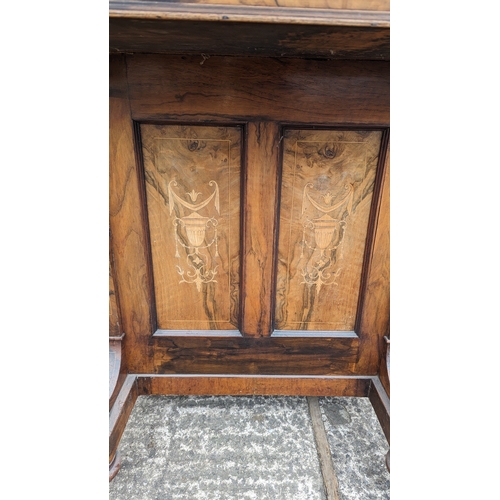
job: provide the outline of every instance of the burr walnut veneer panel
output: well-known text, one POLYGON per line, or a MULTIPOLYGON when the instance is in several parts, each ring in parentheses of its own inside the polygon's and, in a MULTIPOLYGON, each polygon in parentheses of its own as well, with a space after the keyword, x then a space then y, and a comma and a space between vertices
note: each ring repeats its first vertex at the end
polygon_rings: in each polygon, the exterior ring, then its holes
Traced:
POLYGON ((276 311, 276 328, 287 330, 309 330, 354 331, 368 223, 381 138, 381 131, 286 130, 283 145, 284 150, 280 213, 280 225, 276 311))
POLYGON ((239 127, 215 127, 156 125, 142 125, 141 130, 156 304, 158 329, 163 330, 232 330, 238 329, 240 238, 240 152, 241 131, 239 127))

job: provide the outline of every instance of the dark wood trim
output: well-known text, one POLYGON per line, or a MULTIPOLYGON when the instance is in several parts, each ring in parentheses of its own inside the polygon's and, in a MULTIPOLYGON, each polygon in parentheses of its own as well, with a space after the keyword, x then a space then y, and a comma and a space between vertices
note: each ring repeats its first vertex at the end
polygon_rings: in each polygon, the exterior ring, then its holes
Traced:
POLYGON ((359 341, 358 337, 315 337, 313 333, 302 337, 230 337, 224 336, 200 337, 196 336, 152 337, 154 357, 155 374, 197 374, 282 375, 354 375, 355 364, 358 357, 359 341))
MULTIPOLYGON (((347 123, 333 122, 327 125, 325 123, 308 121, 302 122, 278 120, 281 136, 285 130, 328 130, 351 131, 379 131, 383 132, 387 130, 388 126, 386 122, 380 123, 373 123, 351 122, 347 123)), ((162 116, 158 116, 135 120, 140 125, 163 125, 186 126, 191 127, 200 126, 200 121, 176 119, 170 119, 167 115, 162 116)), ((213 116, 212 118, 203 120, 202 127, 241 127, 242 131, 242 137, 245 138, 247 133, 245 129, 248 125, 249 121, 241 117, 232 121, 228 121, 227 117, 223 117, 213 116)), ((242 170, 245 163, 244 158, 242 157, 242 170)), ((244 157, 244 147, 242 147, 242 155, 244 157)))
POLYGON ((120 439, 126 426, 128 419, 137 399, 138 395, 137 376, 128 374, 124 383, 109 414, 109 452, 110 478, 111 480, 111 472, 120 439))
POLYGON ((154 282, 154 276, 152 258, 152 252, 148 211, 147 204, 146 184, 143 153, 142 140, 140 126, 139 122, 133 120, 134 148, 139 187, 140 207, 140 214, 145 234, 145 248, 147 267, 146 276, 149 296, 151 297, 150 309, 151 325, 151 332, 157 331, 157 323, 156 302, 154 282))
MULTIPOLYGON (((272 288, 271 315, 271 337, 280 337, 282 332, 276 329, 276 312, 279 259, 279 241, 281 229, 281 203, 283 179, 283 166, 284 148, 283 141, 286 128, 280 120, 279 125, 278 162, 276 174, 276 185, 275 222, 274 220, 275 228, 274 238, 273 261, 272 288)), ((291 332, 290 337, 294 336, 295 332, 291 332)), ((297 336, 301 336, 299 330, 297 336)))
POLYGON ((390 340, 388 336, 384 336, 384 347, 382 351, 382 359, 380 363, 379 376, 381 382, 388 396, 390 397, 390 340))
POLYGON ((372 381, 369 388, 368 396, 376 414, 388 443, 390 443, 390 400, 382 385, 378 376, 372 378, 372 381))
POLYGON ((143 0, 137 1, 111 1, 109 3, 109 18, 118 18, 152 19, 186 21, 217 21, 222 23, 233 22, 248 23, 287 24, 364 27, 369 28, 390 28, 390 13, 385 11, 303 8, 233 5, 201 4, 163 2, 143 0))
POLYGON ((240 189, 240 279, 239 302, 239 317, 238 326, 241 333, 243 326, 242 318, 245 316, 245 301, 244 290, 246 290, 246 273, 244 272, 246 261, 244 253, 245 251, 245 237, 244 239, 246 221, 245 212, 245 207, 247 203, 247 195, 248 191, 246 181, 248 174, 248 156, 247 152, 248 146, 248 123, 246 123, 242 131, 242 146, 240 189))
POLYGON ((327 60, 357 60, 390 61, 390 36, 389 29, 383 26, 321 25, 315 21, 298 24, 289 24, 283 21, 271 24, 264 22, 248 22, 207 20, 202 17, 198 19, 160 19, 113 17, 109 18, 109 49, 111 53, 127 53, 190 54, 197 55, 201 63, 210 56, 219 55, 257 57, 303 57, 327 60))
POLYGON ((245 305, 244 295, 242 292, 245 288, 245 280, 243 271, 245 264, 245 257, 244 253, 245 241, 244 235, 245 213, 245 206, 247 193, 246 184, 248 161, 248 145, 247 141, 248 133, 248 122, 241 123, 240 174, 240 210, 239 225, 240 223, 239 238, 240 251, 239 260, 239 303, 238 326, 239 333, 243 336, 242 332, 243 324, 242 319, 244 315, 245 305))
POLYGON ((358 299, 357 313, 355 325, 355 331, 359 332, 361 321, 363 305, 365 297, 367 283, 371 257, 373 253, 375 234, 381 202, 381 191, 384 178, 386 157, 389 135, 388 129, 384 129, 382 136, 379 155, 376 175, 375 179, 366 239, 363 261, 363 268, 361 277, 360 288, 358 299))
POLYGON ((273 121, 279 124, 287 123, 316 125, 325 127, 336 126, 365 128, 388 126, 390 118, 389 109, 390 94, 389 79, 389 63, 384 61, 323 61, 307 59, 261 58, 214 56, 203 62, 199 55, 188 55, 130 54, 127 58, 131 113, 134 120, 141 121, 201 122, 206 123, 227 122, 233 120, 238 122, 273 121), (255 88, 266 90, 256 94, 255 88), (236 77, 239 83, 235 85, 236 77))

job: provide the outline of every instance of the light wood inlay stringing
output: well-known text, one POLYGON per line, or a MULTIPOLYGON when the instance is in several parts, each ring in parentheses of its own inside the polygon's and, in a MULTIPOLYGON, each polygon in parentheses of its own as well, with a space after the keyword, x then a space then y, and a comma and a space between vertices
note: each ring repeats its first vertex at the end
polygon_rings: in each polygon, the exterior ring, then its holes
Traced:
POLYGON ((283 169, 280 212, 280 233, 279 237, 275 328, 279 330, 290 330, 353 331, 355 323, 365 244, 372 196, 381 138, 381 131, 326 131, 287 130, 284 135, 283 169))

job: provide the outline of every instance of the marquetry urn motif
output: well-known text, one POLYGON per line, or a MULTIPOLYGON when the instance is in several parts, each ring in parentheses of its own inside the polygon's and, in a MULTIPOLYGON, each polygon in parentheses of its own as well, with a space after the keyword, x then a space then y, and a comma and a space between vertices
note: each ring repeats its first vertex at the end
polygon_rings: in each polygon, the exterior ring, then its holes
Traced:
POLYGON ((182 330, 237 329, 239 309, 240 172, 241 152, 240 148, 241 134, 239 127, 178 126, 167 125, 141 125, 148 219, 150 234, 156 307, 159 330, 182 330))
POLYGON ((322 131, 286 130, 284 137, 283 169, 281 195, 275 323, 276 328, 288 330, 352 331, 354 327, 369 217, 381 137, 381 132, 321 130, 322 131))
POLYGON ((304 250, 312 250, 311 260, 307 262, 302 270, 302 275, 305 279, 301 283, 307 284, 310 288, 313 284, 318 295, 323 285, 337 285, 335 278, 341 272, 340 267, 335 271, 331 268, 337 263, 337 248, 343 244, 346 220, 352 210, 353 184, 345 185, 346 195, 339 201, 329 192, 320 196, 323 200, 323 204, 313 198, 308 190, 313 188, 313 183, 307 183, 304 189, 302 204, 303 233, 301 258, 304 258, 304 250), (310 219, 308 215, 308 207, 324 215, 320 217, 310 219), (307 229, 311 229, 313 232, 314 246, 309 243, 306 236, 307 229), (342 218, 335 218, 330 215, 333 211, 338 211, 342 218), (347 208, 343 212, 342 208, 347 208))
MULTIPOLYGON (((216 283, 217 265, 214 260, 219 258, 217 229, 218 221, 215 217, 202 216, 197 212, 213 202, 213 209, 220 214, 219 188, 216 181, 211 180, 208 184, 215 187, 214 192, 205 200, 197 204, 189 203, 176 194, 173 188, 177 186, 177 181, 173 180, 168 184, 169 206, 169 212, 171 216, 174 211, 175 205, 178 204, 193 212, 181 218, 175 216, 173 220, 176 249, 175 257, 181 259, 179 252, 179 245, 186 250, 186 263, 188 270, 180 263, 176 267, 181 279, 178 283, 194 283, 198 292, 202 292, 202 283, 216 283), (207 230, 211 225, 213 229, 213 237, 210 242, 205 245, 207 230), (183 244, 180 228, 184 228, 184 232, 189 244, 183 244), (215 246, 214 259, 210 258, 209 248, 215 246)), ((200 193, 193 190, 185 195, 192 197, 191 201, 195 201, 200 193)))

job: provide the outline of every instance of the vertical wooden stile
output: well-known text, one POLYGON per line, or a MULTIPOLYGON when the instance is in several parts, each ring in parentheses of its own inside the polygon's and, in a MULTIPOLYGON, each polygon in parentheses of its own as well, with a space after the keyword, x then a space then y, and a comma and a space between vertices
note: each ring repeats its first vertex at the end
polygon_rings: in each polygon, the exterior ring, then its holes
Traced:
POLYGON ((154 319, 153 315, 154 305, 148 273, 148 254, 147 227, 141 212, 143 205, 141 198, 139 178, 137 170, 134 146, 134 128, 129 105, 125 56, 118 55, 110 57, 110 150, 110 196, 109 207, 110 225, 112 236, 112 248, 116 270, 116 286, 119 291, 123 330, 126 335, 123 342, 127 353, 127 368, 129 372, 146 372, 152 370, 152 358, 148 341, 154 327, 154 319))
POLYGON ((383 338, 387 331, 389 323, 390 295, 390 199, 390 152, 388 131, 382 143, 382 149, 380 157, 380 164, 382 176, 378 192, 375 193, 375 201, 377 205, 373 208, 374 214, 372 222, 372 245, 367 244, 368 258, 365 278, 361 291, 361 298, 359 306, 359 323, 356 328, 361 342, 360 351, 362 355, 357 364, 358 373, 378 374, 383 348, 383 338))
POLYGON ((241 329, 244 336, 259 337, 271 336, 272 325, 274 286, 274 267, 276 246, 279 150, 280 129, 277 122, 250 122, 247 127, 246 156, 246 165, 244 177, 243 196, 245 209, 243 217, 243 247, 241 313, 242 320, 241 329))

